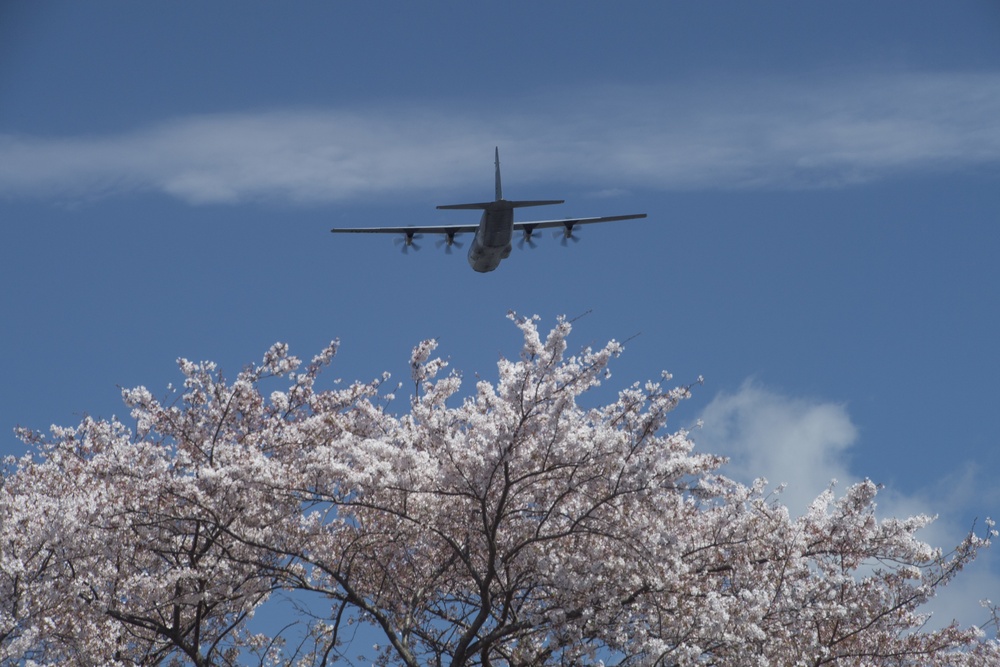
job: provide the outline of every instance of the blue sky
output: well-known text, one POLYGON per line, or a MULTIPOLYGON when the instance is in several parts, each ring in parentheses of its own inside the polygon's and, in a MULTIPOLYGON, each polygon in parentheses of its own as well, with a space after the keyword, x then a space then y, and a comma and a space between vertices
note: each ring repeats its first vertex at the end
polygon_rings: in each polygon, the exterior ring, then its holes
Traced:
MULTIPOLYGON (((0 273, 4 360, 0 453, 23 451, 11 430, 123 413, 118 387, 143 384, 158 392, 177 379, 176 358, 215 359, 231 376, 279 339, 307 358, 336 336, 343 342, 331 376, 365 380, 387 370, 405 381, 410 347, 429 336, 467 377, 492 377, 498 355, 516 356, 520 338, 505 313, 579 316, 574 338, 580 346, 630 338, 608 390, 670 370, 680 384, 706 377, 674 425, 704 420, 698 446, 733 456, 730 475, 788 483, 787 502, 798 509, 836 477, 841 486, 865 477, 886 484, 885 513, 928 512, 942 515, 926 537, 943 545, 956 541, 977 517, 998 516, 1000 329, 1000 6, 995 2, 507 3, 13 2, 0 5, 0 213, 5 251, 0 273), (435 205, 491 198, 494 146, 499 146, 507 198, 564 198, 564 206, 523 211, 544 218, 647 212, 648 219, 585 228, 568 248, 546 234, 535 249, 516 250, 492 275, 472 273, 461 250, 449 255, 427 238, 421 251, 402 255, 389 238, 332 236, 330 227, 476 222, 476 212, 436 211, 435 205)), ((971 599, 1000 596, 1000 559, 990 555, 940 609, 969 621, 981 618, 971 599)))

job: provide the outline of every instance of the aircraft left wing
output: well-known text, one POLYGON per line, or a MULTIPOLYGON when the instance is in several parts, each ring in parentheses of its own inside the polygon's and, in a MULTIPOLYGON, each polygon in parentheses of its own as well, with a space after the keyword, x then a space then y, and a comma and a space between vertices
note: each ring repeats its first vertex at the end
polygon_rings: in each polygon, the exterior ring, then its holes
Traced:
POLYGON ((336 228, 329 230, 334 233, 373 233, 396 234, 404 234, 408 236, 412 236, 417 234, 436 233, 451 235, 477 232, 479 224, 468 224, 466 225, 413 226, 399 227, 377 227, 355 228, 336 228))
POLYGON ((329 230, 334 233, 366 233, 389 234, 404 234, 404 251, 409 247, 418 248, 414 243, 414 238, 424 234, 444 234, 449 253, 452 245, 462 245, 455 240, 456 235, 466 233, 474 233, 480 228, 478 224, 472 225, 461 225, 421 226, 393 227, 347 228, 336 228, 329 230))

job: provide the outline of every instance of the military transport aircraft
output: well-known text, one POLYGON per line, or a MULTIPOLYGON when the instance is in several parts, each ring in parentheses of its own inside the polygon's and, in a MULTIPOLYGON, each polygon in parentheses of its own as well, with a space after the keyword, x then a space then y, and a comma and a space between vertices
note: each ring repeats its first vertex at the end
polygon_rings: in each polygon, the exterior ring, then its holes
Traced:
POLYGON ((573 230, 577 225, 645 218, 646 214, 638 214, 536 221, 513 222, 513 209, 523 207, 560 204, 565 200, 549 200, 511 201, 503 199, 501 183, 498 146, 495 152, 495 201, 489 202, 447 205, 436 207, 447 210, 483 210, 479 224, 427 226, 353 228, 334 228, 331 233, 369 233, 402 234, 403 250, 416 246, 414 240, 424 234, 442 234, 449 253, 452 245, 462 246, 454 239, 458 234, 475 233, 468 255, 468 261, 476 272, 490 272, 511 254, 513 231, 520 231, 524 234, 519 245, 527 244, 534 248, 534 232, 539 229, 561 227, 563 240, 574 239, 573 230))

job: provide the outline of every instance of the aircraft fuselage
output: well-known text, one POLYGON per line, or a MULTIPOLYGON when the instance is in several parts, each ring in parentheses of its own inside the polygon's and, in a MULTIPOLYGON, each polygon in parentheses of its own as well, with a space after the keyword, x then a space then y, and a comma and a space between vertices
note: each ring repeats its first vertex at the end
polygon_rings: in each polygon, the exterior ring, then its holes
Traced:
POLYGON ((500 200, 493 203, 491 208, 484 210, 477 230, 468 253, 468 262, 475 271, 483 273, 491 271, 497 268, 502 260, 508 257, 512 250, 513 224, 513 206, 505 206, 505 200, 500 200))

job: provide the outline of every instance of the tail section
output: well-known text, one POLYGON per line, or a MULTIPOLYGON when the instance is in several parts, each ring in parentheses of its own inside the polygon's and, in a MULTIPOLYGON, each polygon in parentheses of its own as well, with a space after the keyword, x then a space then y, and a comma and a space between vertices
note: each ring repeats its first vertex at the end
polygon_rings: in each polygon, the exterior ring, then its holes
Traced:
POLYGON ((511 201, 504 200, 502 194, 499 154, 498 147, 495 147, 495 201, 487 202, 436 206, 438 209, 447 210, 488 210, 507 209, 536 206, 551 205, 564 203, 564 200, 533 200, 511 201))
POLYGON ((496 201, 503 201, 500 169, 499 154, 498 147, 495 147, 495 197, 496 201))

